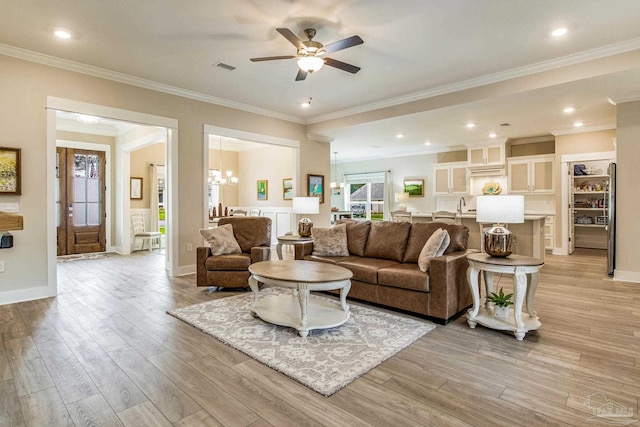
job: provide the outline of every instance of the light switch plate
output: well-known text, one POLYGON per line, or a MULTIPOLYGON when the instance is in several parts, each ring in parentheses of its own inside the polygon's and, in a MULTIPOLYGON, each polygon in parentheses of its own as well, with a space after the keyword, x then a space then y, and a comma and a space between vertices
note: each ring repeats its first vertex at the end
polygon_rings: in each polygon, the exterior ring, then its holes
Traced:
POLYGON ((15 202, 17 203, 0 203, 0 211, 15 213, 19 212, 19 203, 15 202))
POLYGON ((5 267, 5 263, 4 261, 0 261, 0 272, 4 272, 5 267))

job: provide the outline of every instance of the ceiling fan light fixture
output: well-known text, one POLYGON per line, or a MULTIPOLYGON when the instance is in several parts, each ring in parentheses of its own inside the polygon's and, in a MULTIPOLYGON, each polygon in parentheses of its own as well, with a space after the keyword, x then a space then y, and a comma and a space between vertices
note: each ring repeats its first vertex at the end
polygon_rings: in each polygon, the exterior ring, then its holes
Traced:
POLYGON ((323 67, 325 61, 321 58, 316 56, 305 56, 298 59, 297 62, 298 67, 302 70, 311 73, 317 71, 323 67))

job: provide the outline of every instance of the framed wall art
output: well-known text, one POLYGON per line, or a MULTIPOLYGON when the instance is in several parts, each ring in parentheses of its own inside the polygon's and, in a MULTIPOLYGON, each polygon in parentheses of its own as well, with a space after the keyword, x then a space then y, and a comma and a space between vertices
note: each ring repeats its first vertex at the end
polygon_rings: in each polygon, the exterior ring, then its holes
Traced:
POLYGON ((130 180, 130 199, 142 199, 143 189, 143 178, 139 177, 131 177, 130 180))
POLYGON ((0 147, 0 195, 21 195, 21 149, 17 148, 0 147))
POLYGON ((424 197, 424 179, 405 179, 403 182, 403 192, 409 193, 409 197, 424 197))
POLYGON ((291 178, 284 178, 283 181, 283 200, 292 200, 293 198, 293 179, 291 178))
POLYGON ((267 200, 268 198, 268 181, 266 180, 258 180, 257 183, 257 200, 267 200))
POLYGON ((324 203, 324 176, 320 175, 308 174, 307 177, 308 196, 313 197, 319 197, 320 199, 319 203, 324 203))

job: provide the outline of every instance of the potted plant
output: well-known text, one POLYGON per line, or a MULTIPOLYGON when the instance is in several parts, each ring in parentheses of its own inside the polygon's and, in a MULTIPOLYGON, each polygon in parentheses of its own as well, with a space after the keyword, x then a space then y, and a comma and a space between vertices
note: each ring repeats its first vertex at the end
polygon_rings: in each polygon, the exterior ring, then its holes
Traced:
POLYGON ((494 306, 494 317, 500 319, 504 320, 508 318, 509 310, 509 306, 514 304, 511 300, 512 294, 505 294, 502 287, 497 294, 492 292, 488 299, 494 306))

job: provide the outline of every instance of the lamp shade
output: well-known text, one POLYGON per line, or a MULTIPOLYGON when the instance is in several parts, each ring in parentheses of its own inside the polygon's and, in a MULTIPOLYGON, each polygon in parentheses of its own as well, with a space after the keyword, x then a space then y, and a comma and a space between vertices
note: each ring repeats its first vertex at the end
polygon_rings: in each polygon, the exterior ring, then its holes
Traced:
POLYGON ((487 196, 477 196, 476 199, 477 222, 488 223, 500 223, 505 224, 520 223, 524 222, 524 195, 489 195, 487 196))
POLYGON ((400 193, 395 193, 394 196, 395 202, 407 202, 409 199, 409 193, 407 192, 398 192, 400 193))
POLYGON ((299 214, 319 214, 319 197, 293 197, 293 205, 292 212, 299 214))

